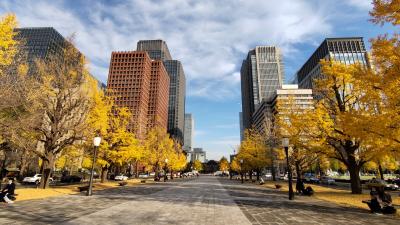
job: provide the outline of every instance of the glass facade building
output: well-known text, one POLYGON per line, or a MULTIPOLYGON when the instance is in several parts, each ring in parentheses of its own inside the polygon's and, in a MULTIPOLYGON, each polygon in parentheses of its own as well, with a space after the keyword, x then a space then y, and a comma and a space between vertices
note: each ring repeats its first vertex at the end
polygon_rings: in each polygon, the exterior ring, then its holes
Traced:
POLYGON ((343 63, 347 65, 356 63, 356 62, 361 64, 365 66, 371 66, 368 58, 368 54, 365 47, 364 42, 362 37, 350 37, 348 38, 329 38, 325 39, 312 55, 297 73, 297 80, 300 88, 304 88, 313 89, 313 79, 317 79, 322 76, 320 63, 319 63, 321 59, 330 60, 336 60, 343 63))
POLYGON ((247 58, 243 61, 241 69, 241 81, 242 103, 242 112, 243 128, 246 129, 250 127, 252 123, 251 119, 252 115, 257 109, 261 102, 265 101, 270 102, 274 97, 277 89, 278 89, 282 86, 284 78, 284 74, 282 56, 279 48, 272 46, 257 46, 256 48, 249 51, 247 58))

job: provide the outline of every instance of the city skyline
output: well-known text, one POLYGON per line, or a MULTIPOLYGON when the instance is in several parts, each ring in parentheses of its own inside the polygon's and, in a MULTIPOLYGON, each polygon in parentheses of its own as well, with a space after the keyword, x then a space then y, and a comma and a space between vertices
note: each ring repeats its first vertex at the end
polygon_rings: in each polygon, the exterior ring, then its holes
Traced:
MULTIPOLYGON (((373 26, 368 21, 369 1, 358 1, 352 0, 345 3, 308 1, 299 1, 289 8, 289 1, 280 1, 282 5, 275 8, 277 14, 266 8, 274 3, 261 3, 267 7, 259 7, 266 11, 256 10, 254 1, 234 6, 227 6, 228 10, 234 10, 238 18, 229 17, 225 18, 217 17, 228 14, 224 11, 214 17, 204 18, 215 13, 214 7, 208 7, 206 11, 201 11, 201 4, 209 4, 218 8, 219 3, 198 3, 198 8, 189 9, 190 4, 197 5, 193 2, 180 5, 173 0, 168 8, 164 3, 152 10, 149 4, 141 2, 120 3, 116 2, 114 6, 108 5, 104 1, 96 4, 83 3, 78 7, 66 1, 51 3, 40 1, 13 2, 7 1, 0 2, 0 9, 2 13, 11 11, 16 13, 20 21, 20 27, 53 27, 65 37, 75 32, 77 47, 89 58, 92 74, 105 83, 111 51, 124 50, 135 50, 136 41, 147 39, 163 39, 168 43, 174 57, 182 61, 188 80, 186 110, 196 116, 196 131, 195 140, 196 146, 202 146, 210 159, 218 159, 222 156, 228 156, 240 141, 238 113, 241 109, 240 100, 240 61, 244 58, 248 51, 258 45, 275 45, 282 48, 285 65, 286 82, 293 80, 295 74, 326 37, 363 36, 369 50, 368 39, 385 29, 373 26), (134 13, 145 16, 143 27, 138 25, 129 30, 122 30, 132 23, 117 16, 116 8, 130 8, 134 3, 138 3, 134 13), (171 19, 179 21, 176 30, 164 24, 171 22, 160 16, 153 16, 159 13, 165 15, 163 8, 178 14, 171 19), (198 12, 198 17, 188 19, 194 25, 204 24, 199 31, 192 30, 184 22, 184 17, 198 12), (251 18, 241 21, 240 17, 246 16, 240 13, 240 8, 255 9, 251 18), (218 30, 222 30, 231 35, 218 36, 218 30), (303 20, 305 29, 296 29, 299 24, 303 20), (97 13, 88 13, 91 7, 95 8, 97 13), (115 27, 116 22, 121 23, 121 30, 115 27), (180 30, 182 36, 170 34, 180 30), (260 25, 269 28, 260 30, 260 25), (349 24, 345 29, 342 24, 349 24), (252 26, 258 27, 254 32, 252 26), (283 18, 276 15, 282 15, 288 18, 283 18), (283 27, 276 26, 274 22, 283 27), (211 41, 205 36, 210 36, 211 41), (274 17, 278 17, 268 23, 274 17), (347 14, 350 10, 352 15, 347 14)), ((128 18, 139 19, 132 14, 128 13, 128 18)))

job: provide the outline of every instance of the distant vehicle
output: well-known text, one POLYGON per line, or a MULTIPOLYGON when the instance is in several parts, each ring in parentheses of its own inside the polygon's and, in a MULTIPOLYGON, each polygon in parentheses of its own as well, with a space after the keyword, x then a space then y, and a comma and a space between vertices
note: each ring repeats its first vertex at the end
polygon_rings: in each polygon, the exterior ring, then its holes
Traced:
POLYGON ((310 173, 306 173, 304 176, 304 181, 307 183, 319 183, 320 181, 314 174, 310 173))
MULTIPOLYGON (((121 174, 117 176, 115 176, 114 180, 119 181, 124 181, 128 180, 128 177, 122 174, 121 174)), ((140 175, 139 176, 140 178, 140 175)))
MULTIPOLYGON (((23 183, 26 184, 34 184, 38 185, 40 182, 42 175, 40 174, 35 174, 34 176, 30 177, 26 177, 23 179, 23 183)), ((51 182, 54 180, 51 178, 49 178, 49 182, 51 182)))
POLYGON ((155 176, 155 172, 150 172, 149 175, 150 177, 154 177, 155 176))
POLYGON ((270 173, 266 173, 268 174, 264 174, 263 177, 262 175, 263 179, 270 180, 272 179, 272 174, 270 173))
POLYGON ((68 175, 66 176, 62 176, 60 180, 61 183, 72 183, 81 182, 82 178, 78 176, 74 175, 68 175))
POLYGON ((137 177, 142 178, 149 178, 149 174, 145 173, 139 173, 139 176, 137 177))
POLYGON ((326 184, 330 185, 335 184, 335 179, 332 178, 327 176, 323 176, 322 178, 321 176, 321 182, 322 184, 326 184))
POLYGON ((367 188, 372 189, 374 187, 384 187, 385 190, 398 190, 399 188, 400 187, 396 184, 392 183, 387 183, 386 181, 379 179, 371 179, 365 184, 367 188))

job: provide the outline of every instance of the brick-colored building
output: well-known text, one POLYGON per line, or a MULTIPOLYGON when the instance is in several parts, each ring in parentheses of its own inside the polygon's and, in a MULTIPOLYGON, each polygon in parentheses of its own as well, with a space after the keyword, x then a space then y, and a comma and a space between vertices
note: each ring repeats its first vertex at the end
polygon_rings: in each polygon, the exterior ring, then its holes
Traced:
POLYGON ((167 129, 168 109, 169 81, 169 77, 163 65, 162 61, 157 60, 155 61, 150 58, 147 52, 143 51, 125 51, 121 52, 112 52, 107 85, 108 94, 114 96, 115 104, 120 107, 126 107, 130 109, 133 116, 132 121, 129 126, 129 130, 135 132, 137 137, 141 139, 145 137, 148 127, 158 125, 167 129))
POLYGON ((169 87, 170 79, 168 74, 161 60, 153 60, 152 63, 151 75, 150 86, 150 91, 148 113, 148 127, 150 128, 155 126, 159 126, 167 129, 168 121, 168 113, 169 87))

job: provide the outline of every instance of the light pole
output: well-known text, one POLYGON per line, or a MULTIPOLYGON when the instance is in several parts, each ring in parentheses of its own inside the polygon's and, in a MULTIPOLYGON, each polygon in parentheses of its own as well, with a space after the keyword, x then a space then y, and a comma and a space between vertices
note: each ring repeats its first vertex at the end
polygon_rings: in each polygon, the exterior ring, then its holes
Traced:
POLYGON ((288 177, 289 195, 289 200, 293 200, 294 198, 294 194, 292 186, 292 174, 290 165, 289 160, 289 155, 288 151, 289 147, 289 138, 283 138, 282 140, 282 144, 285 150, 287 164, 288 172, 288 177))
POLYGON ((240 159, 240 165, 241 179, 241 183, 244 183, 243 176, 243 167, 242 169, 243 163, 243 159, 240 159))
POLYGON ((165 162, 164 177, 164 182, 166 182, 167 178, 167 168, 168 160, 166 157, 165 162))
POLYGON ((101 137, 97 136, 93 139, 94 151, 92 164, 90 178, 89 183, 89 187, 86 195, 89 196, 93 195, 92 194, 93 181, 94 167, 96 159, 97 152, 97 148, 98 148, 101 142, 101 137))

